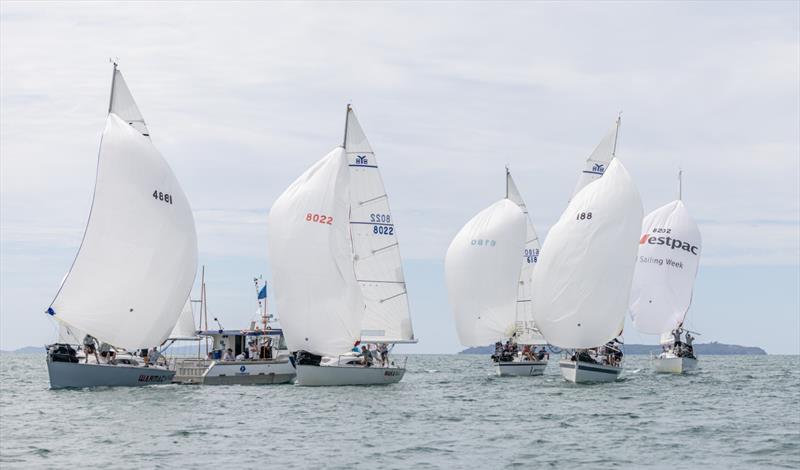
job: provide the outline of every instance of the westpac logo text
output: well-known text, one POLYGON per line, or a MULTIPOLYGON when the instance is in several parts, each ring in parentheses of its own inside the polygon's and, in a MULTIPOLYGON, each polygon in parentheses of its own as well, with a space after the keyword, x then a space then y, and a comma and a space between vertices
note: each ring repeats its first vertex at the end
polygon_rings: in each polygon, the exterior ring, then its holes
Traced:
POLYGON ((640 238, 640 244, 663 245, 670 247, 671 250, 679 249, 697 255, 699 250, 698 246, 680 240, 669 236, 651 236, 648 232, 640 238))

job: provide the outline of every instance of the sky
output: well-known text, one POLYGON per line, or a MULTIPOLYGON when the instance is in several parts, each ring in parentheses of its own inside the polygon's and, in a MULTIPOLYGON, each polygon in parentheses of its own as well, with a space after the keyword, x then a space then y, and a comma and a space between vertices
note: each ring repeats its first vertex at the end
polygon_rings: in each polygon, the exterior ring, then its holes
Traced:
MULTIPOLYGON (((775 354, 800 354, 800 2, 469 2, 368 2, 284 3, 250 2, 68 3, 0 2, 0 350, 53 342, 56 328, 44 313, 76 254, 90 208, 99 141, 106 117, 111 74, 110 57, 116 57, 149 128, 153 142, 170 163, 191 202, 197 225, 201 264, 206 266, 209 312, 229 328, 245 327, 256 311, 253 276, 270 277, 266 240, 267 215, 272 202, 298 175, 342 141, 346 103, 352 103, 376 153, 392 207, 404 261, 417 345, 400 347, 405 352, 448 353, 460 350, 446 296, 442 261, 449 242, 469 218, 504 195, 504 165, 509 165, 542 238, 564 209, 586 156, 623 112, 617 155, 635 179, 647 213, 677 197, 677 170, 684 169, 683 200, 700 226, 705 246, 688 325, 701 333, 700 340, 761 346, 775 354)), ((655 342, 626 328, 626 342, 655 342)))

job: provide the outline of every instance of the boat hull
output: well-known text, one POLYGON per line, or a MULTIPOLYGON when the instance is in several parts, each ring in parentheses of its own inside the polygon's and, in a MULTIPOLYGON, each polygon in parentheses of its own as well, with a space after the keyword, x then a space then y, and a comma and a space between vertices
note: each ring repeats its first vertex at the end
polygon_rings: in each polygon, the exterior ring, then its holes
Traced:
POLYGON ((219 385, 261 385, 290 383, 295 378, 295 370, 288 359, 231 362, 213 361, 209 363, 205 361, 185 361, 176 363, 176 375, 173 381, 177 383, 188 384, 219 385))
POLYGON ((573 383, 584 383, 613 382, 621 375, 622 368, 613 366, 576 361, 562 360, 558 362, 560 370, 564 379, 573 383))
POLYGON ((547 361, 514 361, 512 362, 501 362, 495 363, 495 371, 498 376, 542 376, 547 365, 547 361))
POLYGON ((379 367, 336 366, 296 365, 296 384, 303 386, 335 386, 358 385, 385 385, 399 382, 404 377, 405 368, 393 367, 389 368, 379 367))
POLYGON ((131 387, 171 383, 175 371, 154 367, 119 365, 76 363, 47 361, 51 389, 97 387, 131 387))
POLYGON ((695 370, 697 367, 698 362, 696 358, 680 357, 653 357, 652 362, 654 371, 658 373, 666 373, 681 374, 688 371, 695 370))

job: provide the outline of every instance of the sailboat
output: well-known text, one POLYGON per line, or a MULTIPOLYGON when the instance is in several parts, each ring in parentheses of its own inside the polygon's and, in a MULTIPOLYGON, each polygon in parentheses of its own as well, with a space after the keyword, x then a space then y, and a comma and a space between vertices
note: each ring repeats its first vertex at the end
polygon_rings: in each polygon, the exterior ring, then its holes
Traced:
MULTIPOLYGON (((675 342, 673 332, 680 336, 691 301, 702 249, 702 241, 699 229, 683 203, 679 189, 679 198, 655 210, 646 216, 643 221, 638 256, 631 295, 630 312, 634 325, 640 333, 660 335, 662 345, 668 348, 651 361, 656 372, 679 373, 695 369, 698 362, 690 342, 675 342)), ((679 187, 682 175, 679 171, 679 187)))
POLYGON ((506 167, 506 196, 480 212, 461 229, 450 244, 445 259, 445 270, 449 300, 452 306, 460 343, 465 346, 482 346, 495 341, 496 351, 492 357, 497 375, 542 375, 548 361, 534 357, 528 347, 546 343, 536 327, 531 314, 531 285, 533 269, 538 258, 540 247, 538 237, 528 215, 526 206, 509 172, 506 167), (520 344, 526 345, 527 355, 509 348, 520 344), (507 340, 508 350, 502 350, 502 340, 507 340))
POLYGON ((590 158, 568 207, 548 233, 533 275, 533 315, 538 328, 550 344, 573 351, 572 355, 558 363, 565 380, 577 383, 614 381, 621 373, 622 368, 613 345, 607 344, 621 334, 628 303, 643 212, 640 196, 627 170, 615 155, 616 140, 619 124, 619 119, 610 139, 607 135, 590 158))
POLYGON ((287 188, 272 206, 269 217, 268 238, 278 310, 288 347, 294 352, 298 384, 307 386, 384 384, 400 382, 406 370, 388 358, 388 345, 415 342, 395 225, 374 153, 351 107, 347 106, 344 142, 312 166, 287 188), (376 344, 385 353, 375 359, 367 344, 376 344))
POLYGON ((169 383, 174 373, 163 366, 146 364, 128 353, 124 361, 120 357, 124 352, 157 347, 167 339, 181 314, 195 277, 197 262, 197 240, 193 215, 188 201, 172 170, 150 140, 148 129, 118 67, 114 62, 109 110, 100 146, 93 202, 83 239, 75 259, 47 312, 60 326, 60 343, 48 346, 47 364, 51 388, 101 386, 134 386, 169 383), (117 350, 118 359, 101 358, 92 351, 98 345, 85 346, 82 361, 73 345, 86 343, 89 334, 104 346, 117 350))

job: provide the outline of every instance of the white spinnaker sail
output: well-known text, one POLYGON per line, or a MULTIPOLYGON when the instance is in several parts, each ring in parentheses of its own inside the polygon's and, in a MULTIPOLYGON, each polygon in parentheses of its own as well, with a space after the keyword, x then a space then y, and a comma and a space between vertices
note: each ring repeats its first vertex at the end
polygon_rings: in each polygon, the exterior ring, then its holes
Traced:
POLYGON ((361 332, 361 340, 367 342, 408 342, 414 340, 405 282, 395 224, 375 155, 352 109, 348 108, 346 126, 345 145, 350 173, 350 229, 355 257, 355 270, 366 304, 366 310, 361 332))
POLYGON ((589 184, 574 197, 558 221, 550 230, 543 246, 533 277, 533 313, 537 326, 550 344, 565 348, 588 348, 602 345, 619 334, 628 306, 642 218, 642 205, 638 191, 624 166, 615 157, 602 178, 589 184))
POLYGON ((532 312, 532 275, 537 262, 541 246, 539 239, 531 220, 525 203, 508 169, 506 172, 507 198, 518 205, 525 215, 527 225, 525 243, 522 255, 517 297, 516 318, 517 342, 521 344, 546 344, 546 341, 535 325, 532 312))
POLYGON ((197 338, 197 327, 193 315, 191 299, 187 298, 177 322, 169 336, 170 339, 185 340, 197 338))
POLYGON ((508 337, 515 328, 518 287, 520 275, 520 255, 525 244, 526 228, 526 218, 520 207, 509 199, 502 199, 477 214, 459 231, 448 248, 445 260, 445 273, 449 301, 454 314, 459 340, 465 346, 482 346, 508 337))
POLYGON ((145 136, 149 136, 149 132, 143 117, 120 71, 117 69, 115 64, 113 74, 111 96, 109 107, 109 113, 115 114, 145 136))
POLYGON ((197 264, 197 240, 193 215, 188 200, 169 166, 150 140, 112 112, 108 117, 100 148, 94 196, 89 220, 79 252, 50 309, 57 319, 114 346, 132 349, 156 347, 165 340, 176 322, 193 283, 197 264))
POLYGON ((335 356, 349 351, 359 338, 365 311, 364 300, 354 272, 349 226, 349 188, 350 174, 344 149, 339 147, 320 160, 293 182, 275 202, 270 211, 268 227, 268 240, 277 306, 288 347, 292 351, 304 350, 318 355, 335 356))
POLYGON ((659 334, 670 331, 682 324, 691 303, 693 288, 699 265, 702 242, 699 228, 688 212, 682 201, 676 200, 657 209, 646 216, 642 225, 636 268, 631 292, 630 309, 631 317, 637 330, 646 334, 659 334))
POLYGON ((619 128, 621 124, 621 118, 618 117, 617 121, 596 147, 592 153, 587 159, 584 168, 581 173, 573 193, 573 197, 582 189, 591 182, 597 180, 603 175, 615 154, 619 128))

